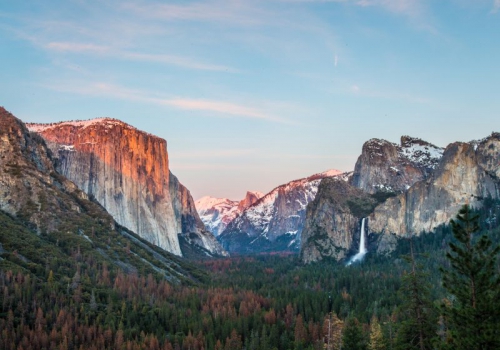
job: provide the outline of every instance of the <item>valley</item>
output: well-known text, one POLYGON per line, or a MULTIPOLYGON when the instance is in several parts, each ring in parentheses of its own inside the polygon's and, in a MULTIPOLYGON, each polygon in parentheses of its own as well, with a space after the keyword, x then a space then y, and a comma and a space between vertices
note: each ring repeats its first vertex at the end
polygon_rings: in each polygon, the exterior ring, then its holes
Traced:
MULTIPOLYGON (((461 209, 474 228, 474 251, 488 276, 483 282, 484 298, 489 303, 499 296, 500 198, 500 134, 494 133, 479 141, 452 143, 443 149, 416 138, 402 136, 400 145, 377 139, 367 140, 352 172, 330 170, 278 186, 266 194, 251 190, 239 201, 206 196, 196 201, 170 170, 166 141, 113 118, 43 124, 26 124, 2 108, 0 115, 0 330, 0 348, 11 349, 109 349, 333 349, 362 347, 402 348, 418 339, 426 345, 460 341, 453 329, 446 330, 442 319, 451 287, 445 282, 453 263, 445 252, 461 243, 454 220, 461 209), (421 298, 426 303, 415 306, 426 318, 417 318, 405 308, 421 298), (416 339, 414 330, 423 331, 416 339)), ((494 331, 480 341, 495 345, 500 339, 494 331)), ((483 327, 496 327, 495 317, 483 327)), ((493 316, 500 310, 493 305, 489 305, 493 316)))

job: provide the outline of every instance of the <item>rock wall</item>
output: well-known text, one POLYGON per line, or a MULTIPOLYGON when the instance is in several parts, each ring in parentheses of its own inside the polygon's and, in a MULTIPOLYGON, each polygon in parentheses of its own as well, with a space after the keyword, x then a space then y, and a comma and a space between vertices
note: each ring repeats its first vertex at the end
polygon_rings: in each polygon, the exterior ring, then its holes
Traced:
POLYGON ((369 193, 374 193, 378 191, 385 191, 404 192, 415 183, 428 178, 437 164, 442 154, 443 150, 440 148, 420 139, 407 136, 402 136, 400 145, 395 144, 385 140, 377 139, 372 139, 366 142, 362 148, 362 153, 357 160, 351 181, 352 185, 369 193))
POLYGON ((480 206, 483 198, 489 196, 496 198, 500 198, 500 133, 493 133, 492 135, 478 142, 464 143, 459 142, 450 144, 446 149, 439 163, 431 177, 426 180, 418 182, 406 192, 388 200, 376 208, 374 212, 370 217, 370 231, 374 232, 399 236, 418 235, 422 232, 432 230, 441 224, 446 223, 456 215, 460 207, 466 203, 475 206, 480 206))
MULTIPOLYGON (((74 183, 56 173, 52 156, 43 139, 38 135, 29 132, 24 123, 5 110, 0 107, 0 209, 16 217, 29 224, 37 233, 50 233, 56 230, 69 219, 77 221, 83 210, 78 201, 82 199, 87 199, 87 195, 76 187, 74 183)), ((114 229, 114 221, 103 209, 99 219, 106 225, 114 229)))
POLYGON ((338 261, 346 258, 348 253, 352 248, 354 242, 359 241, 359 227, 361 218, 354 215, 349 206, 349 201, 357 199, 372 202, 373 200, 367 193, 350 185, 345 181, 333 178, 327 178, 322 180, 315 199, 308 205, 304 229, 302 233, 301 256, 301 260, 306 263, 314 262, 326 258, 330 258, 338 261))
POLYGON ((138 130, 131 126, 115 119, 104 118, 87 121, 65 122, 54 124, 28 124, 31 130, 37 132, 44 138, 58 160, 57 167, 60 173, 68 178, 89 195, 97 200, 115 219, 118 223, 135 232, 148 241, 176 255, 182 255, 177 235, 190 231, 198 233, 203 231, 190 194, 169 171, 167 145, 165 140, 138 130))

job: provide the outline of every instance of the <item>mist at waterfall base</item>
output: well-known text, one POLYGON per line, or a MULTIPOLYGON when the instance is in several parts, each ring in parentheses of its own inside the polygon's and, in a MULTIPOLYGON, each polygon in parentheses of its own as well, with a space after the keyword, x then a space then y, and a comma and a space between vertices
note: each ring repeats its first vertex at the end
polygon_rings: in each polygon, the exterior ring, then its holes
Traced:
POLYGON ((363 218, 361 223, 360 242, 359 249, 358 253, 351 258, 346 265, 346 266, 350 266, 351 264, 355 262, 362 261, 363 258, 366 254, 367 253, 365 241, 365 222, 366 218, 363 218))

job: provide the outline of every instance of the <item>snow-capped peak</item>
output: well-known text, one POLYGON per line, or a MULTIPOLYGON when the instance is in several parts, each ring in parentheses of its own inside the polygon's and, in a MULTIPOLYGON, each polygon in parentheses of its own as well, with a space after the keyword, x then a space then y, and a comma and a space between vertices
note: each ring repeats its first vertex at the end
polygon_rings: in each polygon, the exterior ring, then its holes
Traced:
POLYGON ((235 201, 232 201, 226 198, 218 198, 209 196, 205 196, 195 201, 195 206, 197 210, 199 213, 221 205, 234 205, 235 201))
POLYGON ((231 221, 241 214, 241 212, 254 203, 264 195, 258 191, 248 191, 244 199, 240 201, 235 201, 225 198, 217 198, 209 196, 202 197, 194 203, 202 221, 208 229, 210 231, 217 237, 226 227, 231 221))

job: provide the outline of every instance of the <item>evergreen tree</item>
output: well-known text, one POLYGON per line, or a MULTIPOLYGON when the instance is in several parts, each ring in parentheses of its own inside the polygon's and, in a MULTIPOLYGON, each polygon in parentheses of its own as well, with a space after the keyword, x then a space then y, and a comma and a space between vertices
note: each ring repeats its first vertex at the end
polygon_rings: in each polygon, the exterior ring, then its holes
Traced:
POLYGON ((367 350, 365 339, 360 325, 357 319, 353 317, 351 317, 346 321, 343 333, 343 344, 342 349, 347 350, 367 350))
POLYGON ((474 214, 469 206, 465 205, 460 210, 455 220, 450 221, 456 243, 449 244, 451 250, 446 255, 450 263, 450 268, 442 269, 444 286, 450 294, 449 303, 442 304, 443 314, 449 331, 446 348, 473 350, 500 349, 500 278, 496 264, 497 255, 500 251, 500 246, 493 247, 491 240, 485 234, 479 234, 480 229, 478 221, 478 216, 474 214))
POLYGON ((405 258, 410 265, 410 271, 403 276, 402 281, 403 283, 400 292, 403 302, 400 308, 402 319, 397 336, 397 349, 408 349, 423 350, 432 349, 432 341, 436 334, 436 329, 437 317, 430 298, 430 285, 426 282, 428 279, 428 274, 422 272, 423 267, 416 264, 413 248, 413 242, 410 240, 410 255, 405 258))

